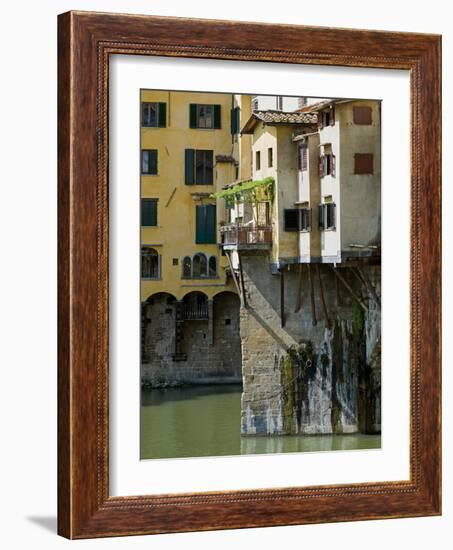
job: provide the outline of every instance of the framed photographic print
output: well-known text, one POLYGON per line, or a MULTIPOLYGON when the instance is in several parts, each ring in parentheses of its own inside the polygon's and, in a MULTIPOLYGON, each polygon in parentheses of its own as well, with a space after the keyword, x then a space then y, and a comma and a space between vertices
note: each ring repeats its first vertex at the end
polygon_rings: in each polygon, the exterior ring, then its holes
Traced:
POLYGON ((440 514, 440 37, 431 35, 77 12, 59 16, 59 534, 77 538, 433 515, 440 514))

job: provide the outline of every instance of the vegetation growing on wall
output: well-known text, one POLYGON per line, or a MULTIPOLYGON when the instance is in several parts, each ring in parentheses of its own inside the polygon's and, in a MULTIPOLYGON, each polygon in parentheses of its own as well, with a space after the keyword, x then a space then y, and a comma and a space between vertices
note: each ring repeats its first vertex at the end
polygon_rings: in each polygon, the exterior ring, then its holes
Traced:
POLYGON ((267 177, 260 180, 252 180, 241 182, 219 192, 212 194, 210 198, 224 198, 228 205, 237 202, 255 203, 265 201, 273 201, 274 195, 274 189, 275 179, 272 177, 267 177))

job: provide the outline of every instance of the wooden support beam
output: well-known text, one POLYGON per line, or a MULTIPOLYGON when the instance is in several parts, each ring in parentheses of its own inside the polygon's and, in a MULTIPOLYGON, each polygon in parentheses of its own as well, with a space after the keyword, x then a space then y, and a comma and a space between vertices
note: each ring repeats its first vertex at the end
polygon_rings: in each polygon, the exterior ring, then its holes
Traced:
POLYGON ((299 264, 299 274, 297 292, 296 296, 296 300, 295 313, 296 313, 301 310, 302 300, 302 287, 303 267, 303 263, 299 264))
POLYGON ((336 304, 337 308, 341 307, 342 304, 341 299, 340 290, 339 281, 337 277, 334 278, 335 282, 336 300, 336 304))
POLYGON ((242 262, 241 255, 239 251, 238 252, 239 267, 240 275, 240 280, 242 291, 243 301, 244 307, 247 307, 247 300, 246 296, 244 280, 242 262))
POLYGON ((318 281, 320 289, 321 302, 322 304, 323 312, 326 324, 329 329, 331 325, 331 323, 329 317, 327 308, 325 300, 324 290, 320 271, 320 267, 319 264, 316 264, 316 268, 318 281))
POLYGON ((307 264, 308 272, 308 276, 310 288, 311 311, 312 313, 312 322, 313 326, 317 326, 316 308, 315 303, 314 286, 312 276, 311 268, 311 264, 307 264))
POLYGON ((228 262, 232 276, 233 280, 237 290, 239 298, 240 298, 241 306, 243 306, 244 302, 240 287, 238 281, 236 277, 236 274, 233 267, 229 251, 225 251, 225 252, 228 262))
POLYGON ((357 270, 363 280, 366 287, 368 291, 373 297, 377 304, 380 309, 381 307, 381 300, 379 296, 378 296, 375 288, 373 284, 369 278, 366 272, 361 269, 363 268, 357 267, 357 270))
POLYGON ((280 274, 280 303, 281 325, 282 329, 285 325, 285 306, 284 302, 285 298, 284 291, 284 270, 279 270, 280 274))
POLYGON ((339 272, 338 269, 332 266, 332 269, 335 274, 343 284, 348 291, 350 293, 354 300, 358 302, 364 310, 364 311, 368 311, 368 307, 367 306, 360 297, 357 296, 357 295, 349 284, 339 272))

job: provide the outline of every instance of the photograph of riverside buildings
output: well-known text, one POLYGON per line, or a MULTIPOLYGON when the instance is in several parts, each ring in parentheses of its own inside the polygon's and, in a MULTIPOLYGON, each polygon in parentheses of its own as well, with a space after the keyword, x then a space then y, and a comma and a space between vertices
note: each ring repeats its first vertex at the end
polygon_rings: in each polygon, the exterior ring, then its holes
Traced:
POLYGON ((141 459, 379 448, 381 444, 381 287, 381 138, 379 101, 149 90, 141 90, 141 459))

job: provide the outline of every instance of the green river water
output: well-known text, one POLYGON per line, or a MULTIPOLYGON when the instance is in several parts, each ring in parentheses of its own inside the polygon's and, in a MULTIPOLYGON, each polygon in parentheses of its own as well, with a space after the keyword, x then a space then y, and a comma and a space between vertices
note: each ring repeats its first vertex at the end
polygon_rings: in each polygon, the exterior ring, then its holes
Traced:
POLYGON ((368 449, 381 448, 381 435, 348 434, 344 435, 284 436, 240 436, 240 411, 241 385, 218 385, 216 386, 194 386, 177 388, 142 390, 141 415, 141 459, 190 457, 299 452, 368 449))

